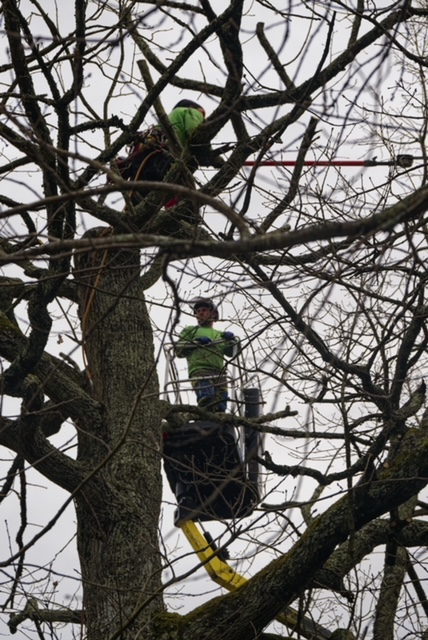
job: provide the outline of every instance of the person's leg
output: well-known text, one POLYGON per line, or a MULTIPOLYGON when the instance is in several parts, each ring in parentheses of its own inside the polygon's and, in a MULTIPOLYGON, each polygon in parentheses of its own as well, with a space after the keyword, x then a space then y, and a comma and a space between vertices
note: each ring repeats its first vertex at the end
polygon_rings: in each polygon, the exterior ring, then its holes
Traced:
POLYGON ((227 389, 223 388, 218 388, 215 396, 217 400, 215 407, 211 410, 218 412, 226 412, 227 406, 228 394, 227 389))
POLYGON ((196 395, 198 406, 206 407, 212 403, 215 397, 215 388, 212 379, 202 379, 194 382, 193 385, 196 395))
POLYGON ((205 408, 210 411, 215 412, 225 412, 227 408, 228 392, 227 385, 227 381, 224 375, 219 372, 206 370, 199 372, 198 379, 194 380, 192 384, 196 394, 198 405, 205 408))

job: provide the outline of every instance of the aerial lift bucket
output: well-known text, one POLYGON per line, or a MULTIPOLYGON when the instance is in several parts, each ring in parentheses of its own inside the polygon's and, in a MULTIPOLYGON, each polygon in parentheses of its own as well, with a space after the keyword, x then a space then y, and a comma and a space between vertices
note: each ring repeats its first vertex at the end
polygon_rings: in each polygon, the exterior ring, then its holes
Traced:
MULTIPOLYGON (((197 420, 164 435, 164 466, 168 481, 177 500, 178 507, 175 513, 175 525, 179 526, 185 521, 197 519, 204 521, 237 519, 251 514, 260 497, 259 468, 255 456, 259 455, 262 442, 259 433, 247 426, 236 427, 230 423, 218 423, 214 421, 197 420), (239 438, 239 430, 244 430, 244 438, 239 438)), ((255 388, 244 390, 245 418, 256 418, 260 412, 260 391, 255 388)))

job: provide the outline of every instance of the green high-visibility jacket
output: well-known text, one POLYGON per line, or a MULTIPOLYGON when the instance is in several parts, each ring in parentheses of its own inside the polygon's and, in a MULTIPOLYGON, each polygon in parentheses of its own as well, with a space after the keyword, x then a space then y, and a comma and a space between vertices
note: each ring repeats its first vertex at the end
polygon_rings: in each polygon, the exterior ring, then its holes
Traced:
POLYGON ((185 107, 178 107, 171 112, 168 117, 176 135, 181 144, 185 147, 189 142, 190 138, 196 128, 204 121, 204 117, 202 113, 196 109, 185 107))
POLYGON ((230 358, 237 354, 239 343, 239 338, 235 338, 227 341, 222 338, 222 333, 212 327, 192 326, 188 326, 180 333, 179 340, 175 348, 177 357, 186 357, 188 362, 188 367, 189 377, 196 375, 198 371, 205 370, 214 370, 220 373, 224 368, 225 364, 224 360, 225 356, 230 358), (195 340, 202 337, 208 337, 212 342, 206 345, 198 345, 195 340))

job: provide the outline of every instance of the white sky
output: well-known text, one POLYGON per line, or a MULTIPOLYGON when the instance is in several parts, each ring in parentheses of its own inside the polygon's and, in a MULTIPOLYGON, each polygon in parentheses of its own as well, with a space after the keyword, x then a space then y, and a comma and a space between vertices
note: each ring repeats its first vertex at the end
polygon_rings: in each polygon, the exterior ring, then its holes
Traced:
MULTIPOLYGON (((352 111, 346 127, 342 129, 343 117, 357 98, 361 108, 372 108, 383 98, 401 112, 397 102, 404 99, 395 93, 396 78, 389 62, 376 71, 373 67, 371 55, 364 56, 368 66, 357 69, 345 91, 340 83, 332 87, 329 97, 337 105, 328 119, 321 119, 320 136, 312 152, 317 156, 338 154, 343 158, 389 157, 390 151, 380 138, 370 134, 370 129, 353 120, 356 110, 352 111), (370 89, 361 96, 360 88, 370 77, 370 89)), ((35 567, 48 566, 54 556, 53 572, 45 584, 44 578, 37 587, 46 600, 50 593, 56 603, 68 604, 78 585, 78 566, 73 539, 75 525, 73 509, 69 506, 57 524, 27 555, 35 567)), ((325 40, 326 32, 316 20, 311 26, 313 40, 303 61, 299 54, 307 36, 308 13, 301 2, 294 4, 301 17, 292 17, 289 24, 280 21, 266 30, 270 38, 284 46, 284 59, 290 64, 286 71, 300 82, 311 74, 319 61, 320 46, 325 40)), ((209 292, 223 297, 221 329, 231 329, 244 339, 253 333, 258 321, 257 309, 250 311, 245 307, 244 296, 232 274, 228 282, 216 277, 213 260, 196 261, 195 271, 212 271, 209 292)), ((287 532, 278 531, 277 523, 265 518, 257 531, 256 541, 243 540, 232 544, 231 551, 239 571, 252 575, 280 550, 287 546, 287 532), (240 555, 252 554, 260 543, 277 548, 239 562, 240 555)), ((268 17, 259 4, 248 2, 245 27, 249 39, 242 41, 246 52, 246 91, 253 92, 253 75, 273 89, 280 88, 257 44, 253 32, 256 23, 268 17)), ((32 484, 27 540, 52 518, 67 498, 65 493, 50 486, 38 474, 29 474, 32 484)), ((181 612, 190 610, 214 593, 216 586, 200 571, 197 578, 177 586, 178 596, 173 598, 175 588, 170 590, 170 604, 181 612)), ((290 175, 289 171, 264 168, 258 172, 256 182, 262 189, 252 200, 250 215, 255 219, 263 216, 265 202, 275 193, 283 192, 290 175)), ((108 115, 115 113, 129 121, 145 92, 134 59, 129 56, 129 91, 111 102, 108 115)), ((272 381, 266 378, 262 383, 265 389, 266 410, 279 409, 287 403, 300 410, 298 418, 281 425, 289 428, 311 424, 312 412, 284 389, 279 396, 272 387, 272 381)), ((190 553, 187 543, 172 525, 173 499, 165 481, 165 508, 162 526, 165 543, 172 557, 190 553)), ((101 72, 111 74, 115 68, 116 50, 103 70, 93 67, 92 75, 86 79, 85 93, 93 108, 103 118, 101 98, 109 86, 101 72)), ((346 169, 340 173, 358 189, 360 183, 380 185, 388 178, 388 167, 376 169, 346 169)), ((180 76, 198 77, 202 69, 209 72, 209 81, 222 85, 223 77, 215 62, 219 54, 210 63, 199 53, 180 72, 180 76)), ((153 320, 160 339, 171 322, 169 311, 159 306, 167 301, 168 294, 160 284, 153 291, 153 320)), ((82 364, 80 349, 76 348, 68 325, 61 322, 55 328, 64 341, 58 345, 58 336, 55 332, 49 345, 51 353, 66 352, 82 364)), ((16 496, 2 505, 2 540, 14 539, 17 525, 18 501, 16 496)), ((294 158, 304 129, 300 121, 273 150, 273 154, 288 159, 294 158)), ((301 484, 274 478, 268 502, 296 499, 301 484)), ((296 443, 270 438, 266 446, 284 463, 293 464, 296 459, 296 443)), ((57 7, 52 1, 44 3, 53 19, 58 19, 66 33, 71 28, 72 5, 60 2, 57 7)), ((19 199, 32 202, 40 191, 38 177, 28 175, 26 168, 22 173, 23 184, 19 186, 19 199)), ((345 15, 337 4, 336 32, 333 47, 335 53, 346 46, 349 30, 345 15)), ((337 185, 337 170, 311 169, 310 174, 326 194, 337 185)), ((206 286, 192 277, 190 271, 181 284, 183 298, 206 293, 206 286)), ((316 453, 309 449, 309 443, 299 442, 299 458, 311 455, 310 466, 317 466, 317 455, 322 468, 327 446, 320 446, 316 453)), ((161 96, 167 110, 185 94, 170 86, 161 96)), ((217 232, 224 228, 224 220, 219 214, 206 211, 205 222, 217 232)), ((156 42, 167 42, 171 37, 171 31, 159 27, 145 31, 156 42)), ((275 330, 267 336, 269 348, 259 356, 285 347, 275 330)), ((395 153, 409 152, 417 154, 417 147, 402 146, 402 132, 396 123, 397 144, 392 148, 395 153)), ((87 136, 85 153, 95 155, 90 146, 100 144, 99 132, 87 136)), ((263 113, 263 122, 253 119, 252 131, 256 132, 277 110, 271 109, 263 113)), ((230 140, 233 131, 226 126, 214 142, 221 144, 230 140)), ((71 426, 54 439, 63 446, 73 434, 71 426)), ((320 116, 325 107, 324 98, 314 100, 313 113, 320 116)), ((79 635, 79 630, 70 628, 57 635, 65 640, 79 635)), ((189 569, 189 557, 176 565, 176 572, 189 569)), ((44 30, 34 18, 29 25, 42 37, 44 30)), ((211 524, 206 527, 215 535, 224 530, 223 525, 211 524)), ((36 569, 28 579, 28 588, 32 589, 31 580, 41 578, 42 572, 36 569)), ((10 455, 2 453, 1 465, 4 470, 8 468, 10 455)), ((290 222, 293 228, 298 222, 291 213, 290 219, 281 218, 280 223, 290 222)), ((216 104, 201 98, 209 112, 216 104)), ((230 3, 216 2, 215 7, 218 12, 230 3)), ((208 45, 211 56, 216 46, 212 37, 208 45)), ((11 198, 16 185, 5 183, 11 198)), ((82 229, 93 225, 86 217, 82 222, 82 229)), ((6 274, 20 276, 13 268, 4 270, 6 274)), ((305 482, 306 496, 315 486, 305 482)), ((0 635, 9 635, 3 624, 0 628, 0 635)), ((23 11, 29 6, 28 0, 20 3, 23 11)), ((154 113, 149 116, 147 125, 155 122, 154 113)), ((163 380, 163 358, 161 354, 160 376, 163 380)), ((287 515, 300 519, 300 515, 294 511, 287 515)), ((25 317, 25 308, 22 304, 19 314, 25 317)), ((336 486, 328 490, 333 493, 342 489, 336 486)), ((174 46, 177 52, 182 46, 181 41, 174 46)), ((180 363, 180 371, 184 374, 185 364, 180 363)), ((287 111, 289 107, 280 107, 278 112, 287 111)), ((6 546, 2 545, 4 558, 7 554, 6 546)), ((182 317, 180 327, 189 320, 182 317)), ((10 412, 20 410, 12 404, 10 412)), ((377 119, 372 113, 371 118, 375 126, 377 119)), ((318 3, 320 13, 325 4, 318 3)), ((176 277, 181 278, 181 271, 177 270, 176 277)), ((292 360, 292 352, 284 355, 292 360)), ((177 266, 171 265, 171 275, 177 266)), ((366 204, 369 211, 372 200, 366 204)))

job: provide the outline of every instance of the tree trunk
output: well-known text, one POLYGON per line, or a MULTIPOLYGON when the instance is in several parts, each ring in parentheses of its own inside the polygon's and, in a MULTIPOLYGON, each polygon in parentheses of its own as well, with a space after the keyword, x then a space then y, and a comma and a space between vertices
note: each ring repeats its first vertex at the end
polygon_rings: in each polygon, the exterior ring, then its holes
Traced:
MULTIPOLYGON (((161 591, 161 560, 158 545, 158 523, 162 492, 160 469, 161 457, 161 436, 158 400, 158 383, 154 356, 152 331, 141 285, 139 251, 99 251, 76 259, 76 278, 80 284, 80 310, 87 362, 87 372, 93 398, 102 403, 104 419, 95 431, 89 428, 79 429, 78 457, 81 462, 88 462, 88 480, 76 496, 78 528, 78 547, 81 563, 88 640, 103 640, 117 636, 123 640, 136 637, 136 630, 148 622, 153 615, 163 610, 161 591)), ((110 232, 97 230, 96 234, 110 232)))

